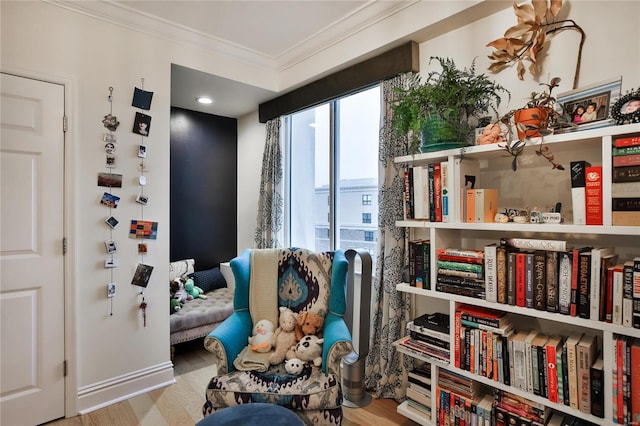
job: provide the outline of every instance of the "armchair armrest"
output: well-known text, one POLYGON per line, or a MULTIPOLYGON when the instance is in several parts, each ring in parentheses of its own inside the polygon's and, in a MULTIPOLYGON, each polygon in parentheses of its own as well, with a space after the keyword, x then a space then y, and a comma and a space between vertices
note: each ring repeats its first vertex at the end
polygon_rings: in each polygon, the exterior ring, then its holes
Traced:
POLYGON ((323 332, 324 344, 323 342, 322 369, 323 373, 331 373, 338 374, 342 357, 343 357, 352 351, 352 338, 346 323, 342 317, 330 311, 325 318, 324 323, 323 332))
POLYGON ((207 336, 204 343, 206 348, 217 356, 218 372, 222 373, 234 371, 233 361, 248 343, 248 338, 251 334, 252 330, 252 322, 248 309, 235 312, 226 319, 207 336), (226 371, 222 368, 226 366, 226 371))

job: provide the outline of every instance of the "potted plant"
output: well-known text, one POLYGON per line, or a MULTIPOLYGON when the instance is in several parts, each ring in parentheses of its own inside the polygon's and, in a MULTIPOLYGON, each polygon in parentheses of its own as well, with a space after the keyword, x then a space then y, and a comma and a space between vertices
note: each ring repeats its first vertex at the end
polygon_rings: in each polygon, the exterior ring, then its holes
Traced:
POLYGON ((421 150, 425 151, 449 148, 453 146, 464 146, 472 143, 472 136, 481 118, 492 112, 497 116, 497 109, 502 101, 501 94, 506 93, 510 96, 510 92, 483 74, 477 75, 475 71, 475 59, 469 69, 458 69, 451 58, 431 57, 429 63, 436 60, 443 69, 429 72, 423 83, 418 75, 414 75, 409 88, 405 90, 398 90, 395 94, 393 109, 393 126, 398 135, 409 135, 411 152, 416 152, 422 137, 421 150))
POLYGON ((580 39, 572 89, 576 89, 578 84, 582 50, 585 39, 585 34, 581 27, 574 21, 570 19, 556 20, 563 6, 562 0, 532 0, 530 4, 517 5, 513 4, 514 12, 518 20, 518 24, 507 29, 503 37, 490 42, 486 45, 495 49, 489 57, 492 62, 489 71, 498 72, 516 63, 518 79, 523 80, 525 69, 524 61, 530 61, 528 70, 534 77, 538 74, 538 69, 544 56, 539 54, 544 48, 545 43, 554 35, 565 30, 574 30, 580 33, 580 39))
POLYGON ((501 128, 507 129, 503 139, 508 142, 502 147, 514 157, 512 165, 512 170, 517 171, 518 157, 532 137, 542 137, 536 154, 543 157, 549 161, 554 169, 564 170, 563 166, 555 161, 554 156, 550 153, 549 148, 543 145, 543 137, 553 133, 553 127, 575 126, 570 118, 556 108, 556 99, 552 94, 553 89, 559 86, 561 79, 555 76, 547 83, 539 83, 546 88, 539 92, 533 92, 523 108, 512 110, 502 116, 496 126, 502 124, 501 128), (514 140, 511 124, 512 120, 517 132, 518 138, 514 140))

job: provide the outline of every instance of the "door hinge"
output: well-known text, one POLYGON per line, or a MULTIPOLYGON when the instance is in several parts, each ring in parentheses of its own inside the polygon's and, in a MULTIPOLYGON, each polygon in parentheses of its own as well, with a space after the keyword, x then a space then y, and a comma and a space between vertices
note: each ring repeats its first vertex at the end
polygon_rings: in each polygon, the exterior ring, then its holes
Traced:
POLYGON ((62 249, 63 247, 63 255, 66 255, 67 251, 67 240, 65 236, 63 239, 62 245, 63 245, 62 249))
POLYGON ((63 116, 63 132, 67 133, 68 124, 67 115, 63 116))
POLYGON ((68 364, 67 360, 64 360, 63 365, 63 371, 64 369, 63 373, 65 377, 67 376, 68 372, 68 364))

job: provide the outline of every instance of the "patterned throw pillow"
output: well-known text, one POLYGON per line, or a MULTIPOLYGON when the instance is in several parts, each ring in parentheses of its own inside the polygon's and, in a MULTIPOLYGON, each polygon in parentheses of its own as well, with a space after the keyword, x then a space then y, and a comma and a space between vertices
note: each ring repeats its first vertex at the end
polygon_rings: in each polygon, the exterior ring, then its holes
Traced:
POLYGON ((219 268, 220 267, 216 267, 208 270, 198 271, 194 272, 191 277, 192 277, 194 281, 194 285, 199 287, 206 293, 217 289, 226 287, 226 281, 219 268))

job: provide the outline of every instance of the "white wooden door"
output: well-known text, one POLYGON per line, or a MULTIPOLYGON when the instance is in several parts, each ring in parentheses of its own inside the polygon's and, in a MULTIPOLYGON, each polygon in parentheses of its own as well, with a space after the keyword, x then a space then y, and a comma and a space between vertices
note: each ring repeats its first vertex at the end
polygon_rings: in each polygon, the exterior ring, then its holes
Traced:
POLYGON ((1 100, 0 113, 0 269, 0 365, 0 425, 34 425, 64 416, 65 397, 64 366, 64 264, 63 256, 64 218, 64 86, 2 73, 0 83, 1 100))

